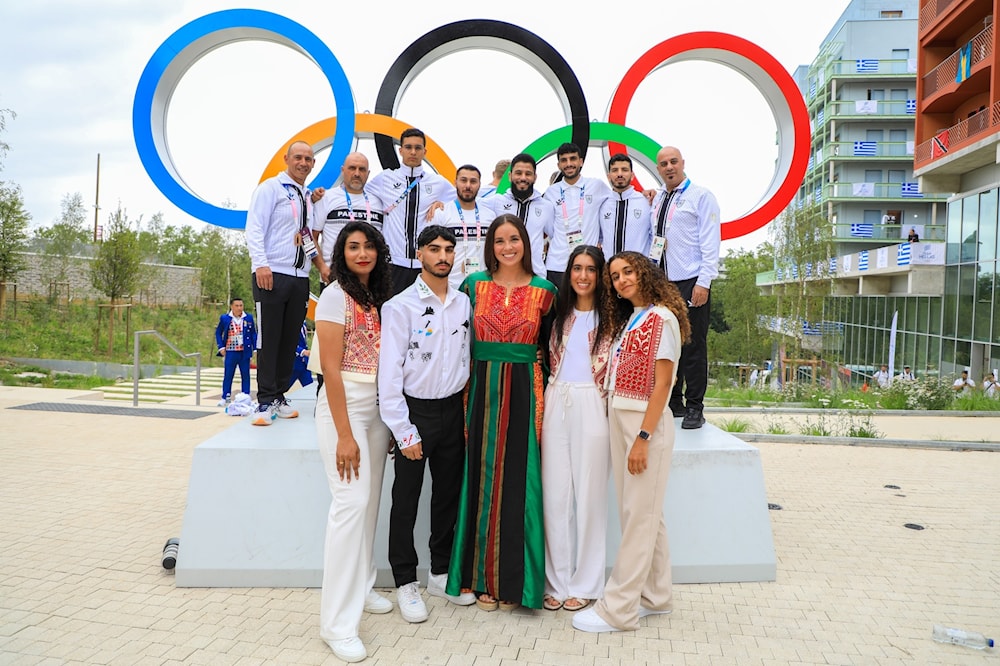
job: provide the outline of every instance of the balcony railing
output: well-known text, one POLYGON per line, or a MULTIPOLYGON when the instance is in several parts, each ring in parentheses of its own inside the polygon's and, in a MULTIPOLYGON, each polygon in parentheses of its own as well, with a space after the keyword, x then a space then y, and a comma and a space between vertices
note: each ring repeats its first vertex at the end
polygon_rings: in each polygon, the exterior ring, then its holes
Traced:
POLYGON ((938 132, 933 139, 922 143, 915 148, 914 162, 918 165, 943 156, 949 152, 960 149, 964 143, 978 139, 994 132, 1000 127, 1000 100, 991 107, 983 110, 953 126, 938 132))
POLYGON ((828 68, 826 79, 837 77, 854 76, 862 78, 880 75, 909 75, 915 79, 916 72, 914 61, 906 59, 871 59, 836 60, 831 63, 828 68))
MULTIPOLYGON (((834 225, 833 233, 835 240, 854 240, 861 241, 878 240, 905 241, 909 232, 910 225, 886 224, 843 223, 834 225)), ((923 232, 920 237, 921 241, 944 241, 946 236, 946 225, 937 225, 923 224, 923 232)))
POLYGON ((952 5, 959 0, 931 0, 920 8, 918 20, 918 31, 922 32, 928 27, 943 13, 952 5))
MULTIPOLYGON (((930 97, 947 86, 955 84, 961 57, 961 49, 959 49, 929 72, 923 76, 923 99, 930 97)), ((992 43, 993 39, 993 25, 990 25, 973 38, 972 43, 970 69, 980 62, 991 58, 993 53, 992 43)))
POLYGON ((918 203, 922 201, 946 199, 948 195, 927 194, 919 193, 917 181, 906 183, 837 183, 825 185, 826 191, 829 198, 841 200, 855 200, 859 201, 877 199, 907 199, 918 203))
POLYGON ((826 113, 821 117, 824 122, 834 118, 839 119, 849 117, 862 118, 872 116, 883 118, 890 116, 913 119, 915 115, 915 100, 839 100, 828 104, 826 113))
POLYGON ((827 144, 823 149, 823 159, 837 158, 839 159, 852 158, 905 158, 913 155, 912 142, 874 141, 842 141, 827 144))

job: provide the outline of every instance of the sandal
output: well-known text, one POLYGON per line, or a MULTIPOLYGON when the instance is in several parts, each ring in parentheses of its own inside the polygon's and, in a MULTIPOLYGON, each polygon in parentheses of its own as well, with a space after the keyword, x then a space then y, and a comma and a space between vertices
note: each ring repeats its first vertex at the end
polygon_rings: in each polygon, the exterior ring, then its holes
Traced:
POLYGON ((498 602, 498 606, 500 610, 508 611, 512 611, 520 606, 520 602, 510 601, 504 601, 502 600, 498 602))
POLYGON ((590 605, 591 600, 573 597, 569 597, 563 604, 563 608, 569 611, 573 612, 581 610, 590 605))
POLYGON ((555 611, 563 607, 564 602, 557 599, 551 595, 545 594, 543 600, 543 609, 551 611, 555 611))
POLYGON ((499 606, 498 600, 485 593, 484 593, 477 596, 476 601, 477 608, 488 612, 497 610, 499 606))

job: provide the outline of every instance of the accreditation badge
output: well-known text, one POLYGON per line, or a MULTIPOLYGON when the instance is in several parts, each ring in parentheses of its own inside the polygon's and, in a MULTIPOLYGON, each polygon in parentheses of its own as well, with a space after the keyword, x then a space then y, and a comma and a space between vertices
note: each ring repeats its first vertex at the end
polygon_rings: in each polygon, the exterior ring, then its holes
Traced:
POLYGON ((465 275, 469 275, 473 273, 478 272, 481 270, 480 262, 478 257, 471 256, 464 259, 464 267, 463 271, 465 275))
POLYGON ((655 236, 649 252, 649 257, 655 264, 660 264, 666 244, 666 238, 662 236, 655 236))
POLYGON ((584 244, 584 238, 581 230, 576 230, 567 232, 567 237, 568 245, 571 250, 579 246, 584 244))

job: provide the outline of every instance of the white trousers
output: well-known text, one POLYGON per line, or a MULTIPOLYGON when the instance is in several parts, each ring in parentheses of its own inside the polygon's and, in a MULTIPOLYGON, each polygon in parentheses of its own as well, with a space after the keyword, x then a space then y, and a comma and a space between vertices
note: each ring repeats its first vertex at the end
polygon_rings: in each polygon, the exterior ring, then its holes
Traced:
POLYGON ((541 452, 546 561, 546 593, 560 600, 575 597, 582 599, 596 599, 602 596, 605 582, 608 480, 610 461, 609 427, 604 403, 594 382, 574 383, 555 381, 545 391, 541 452))
POLYGON ((366 596, 374 585, 376 572, 373 553, 382 482, 391 433, 379 417, 376 384, 344 381, 348 414, 354 437, 360 449, 359 478, 348 483, 339 477, 336 459, 338 438, 324 388, 318 395, 315 417, 319 449, 332 495, 326 530, 320 620, 321 638, 335 640, 358 636, 366 596))

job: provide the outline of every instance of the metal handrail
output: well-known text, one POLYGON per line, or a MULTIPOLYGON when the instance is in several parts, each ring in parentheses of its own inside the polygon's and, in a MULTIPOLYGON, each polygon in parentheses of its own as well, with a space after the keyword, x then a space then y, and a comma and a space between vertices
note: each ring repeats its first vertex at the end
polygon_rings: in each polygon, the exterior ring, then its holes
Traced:
POLYGON ((196 406, 200 406, 200 386, 201 352, 184 353, 160 333, 155 330, 146 330, 144 331, 136 331, 134 335, 133 389, 133 406, 138 406, 138 395, 140 364, 139 362, 140 344, 140 336, 146 334, 153 334, 172 350, 183 358, 189 358, 194 357, 196 360, 196 406))

